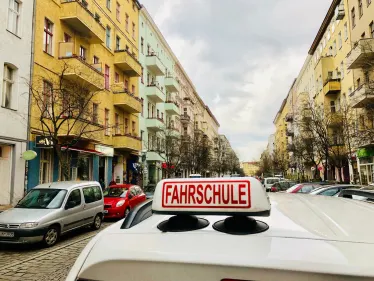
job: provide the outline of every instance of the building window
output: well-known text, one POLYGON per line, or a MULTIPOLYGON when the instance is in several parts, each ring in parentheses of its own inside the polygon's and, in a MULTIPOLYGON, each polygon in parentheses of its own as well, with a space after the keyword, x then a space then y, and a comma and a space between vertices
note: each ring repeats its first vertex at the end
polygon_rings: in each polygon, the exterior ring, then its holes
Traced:
POLYGON ((339 49, 343 48, 342 47, 342 35, 340 31, 338 35, 338 39, 339 49))
POLYGON ((51 181, 50 177, 51 173, 51 161, 52 155, 48 149, 41 149, 40 152, 40 167, 39 182, 40 184, 47 183, 51 181))
POLYGON ((358 0, 358 4, 359 14, 360 19, 361 18, 363 14, 363 5, 362 0, 358 0))
POLYGON ((115 133, 116 135, 120 135, 121 134, 120 130, 119 121, 119 114, 117 113, 115 113, 115 133))
POLYGON ((110 11, 111 7, 111 0, 106 0, 106 5, 107 9, 109 9, 110 11))
POLYGON ((134 121, 132 121, 132 135, 135 136, 136 136, 136 122, 134 121))
POLYGON ((132 23, 132 38, 135 39, 135 27, 136 27, 135 23, 132 23))
POLYGON ((342 61, 340 65, 341 78, 343 79, 345 74, 344 73, 344 62, 342 61))
POLYGON ((109 121, 109 113, 110 113, 109 109, 105 109, 105 119, 104 123, 105 133, 106 136, 109 136, 110 132, 109 123, 110 119, 109 121))
POLYGON ((336 113, 335 101, 330 101, 330 105, 331 113, 336 113))
POLYGON ((124 82, 124 86, 126 91, 128 91, 129 87, 129 83, 127 79, 125 79, 124 82))
POLYGON ((79 49, 80 57, 81 59, 85 61, 86 61, 87 49, 82 46, 80 46, 80 51, 79 49))
POLYGON ((111 43, 111 29, 108 25, 106 28, 106 47, 110 49, 111 43))
POLYGON ((129 16, 127 13, 125 16, 125 25, 126 31, 129 31, 129 16))
POLYGON ((94 56, 93 59, 93 63, 95 64, 99 64, 100 62, 99 58, 96 56, 94 56))
POLYGON ((352 27, 353 29, 356 25, 356 19, 355 12, 355 8, 352 8, 351 13, 352 27))
POLYGON ((64 34, 64 42, 72 42, 72 38, 69 34, 65 33, 64 34))
POLYGON ((333 43, 333 53, 335 57, 337 53, 337 50, 336 39, 333 43))
POLYGON ((15 70, 8 65, 4 64, 3 84, 2 104, 3 107, 8 108, 12 108, 12 102, 14 98, 15 100, 14 93, 14 84, 15 70))
POLYGON ((144 100, 145 99, 141 98, 141 116, 144 117, 144 100))
POLYGON ((152 117, 150 115, 150 110, 151 106, 149 102, 148 104, 147 111, 147 118, 148 118, 152 117))
POLYGON ((116 36, 116 50, 120 50, 120 42, 121 40, 119 36, 116 36))
POLYGON ((374 22, 372 21, 369 26, 370 30, 370 34, 371 38, 374 38, 374 22))
POLYGON ((369 6, 370 5, 372 1, 371 0, 367 0, 367 6, 369 6))
POLYGON ((98 104, 94 103, 93 104, 93 112, 92 121, 93 123, 98 124, 98 104))
POLYGON ((159 109, 157 109, 157 120, 159 117, 159 109))
POLYGON ((53 85, 49 82, 44 80, 43 83, 43 106, 44 106, 42 115, 47 118, 51 118, 52 116, 52 108, 53 96, 52 98, 53 92, 53 85))
POLYGON ((144 84, 144 69, 142 66, 141 71, 141 83, 144 84))
POLYGON ((144 39, 145 38, 141 37, 141 53, 144 54, 144 39))
POLYGON ((132 85, 132 94, 135 95, 135 85, 132 85))
POLYGON ((127 136, 129 132, 128 129, 128 118, 125 118, 124 121, 124 125, 125 133, 127 136))
POLYGON ((116 6, 116 18, 119 22, 120 20, 120 5, 117 1, 116 6))
POLYGON ((109 90, 110 86, 110 67, 107 65, 105 65, 105 75, 104 73, 105 81, 105 89, 109 90))
POLYGON ((45 17, 44 28, 44 41, 43 39, 44 44, 43 48, 44 52, 48 53, 48 54, 52 55, 52 51, 53 33, 53 23, 46 18, 45 17))
POLYGON ((19 30, 20 14, 20 2, 17 0, 11 0, 9 1, 8 20, 8 30, 17 35, 19 34, 19 30))
POLYGON ((115 83, 119 83, 119 75, 116 71, 115 74, 115 83))
POLYGON ((344 35, 346 41, 348 38, 348 30, 347 21, 344 25, 344 35))

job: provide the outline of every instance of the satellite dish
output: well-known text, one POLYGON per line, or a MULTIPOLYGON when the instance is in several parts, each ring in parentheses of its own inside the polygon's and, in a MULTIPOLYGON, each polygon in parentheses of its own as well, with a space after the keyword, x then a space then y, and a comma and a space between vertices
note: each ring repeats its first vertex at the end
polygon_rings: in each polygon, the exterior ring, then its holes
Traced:
POLYGON ((37 157, 37 153, 35 151, 31 150, 29 150, 25 151, 22 155, 22 157, 23 159, 28 161, 31 160, 35 159, 37 157))

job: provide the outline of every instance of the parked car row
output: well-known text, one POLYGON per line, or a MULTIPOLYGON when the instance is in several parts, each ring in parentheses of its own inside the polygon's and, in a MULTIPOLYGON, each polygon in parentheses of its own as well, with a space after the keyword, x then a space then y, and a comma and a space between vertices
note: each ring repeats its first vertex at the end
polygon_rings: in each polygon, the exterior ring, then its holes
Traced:
POLYGON ((103 218, 124 218, 136 205, 145 201, 147 197, 139 186, 127 184, 123 185, 113 185, 108 187, 103 193, 99 182, 82 182, 57 182, 40 185, 30 190, 19 202, 15 207, 0 213, 0 243, 22 244, 25 243, 42 242, 45 246, 50 247, 57 243, 60 236, 73 230, 84 227, 90 227, 96 230, 100 229, 103 218))

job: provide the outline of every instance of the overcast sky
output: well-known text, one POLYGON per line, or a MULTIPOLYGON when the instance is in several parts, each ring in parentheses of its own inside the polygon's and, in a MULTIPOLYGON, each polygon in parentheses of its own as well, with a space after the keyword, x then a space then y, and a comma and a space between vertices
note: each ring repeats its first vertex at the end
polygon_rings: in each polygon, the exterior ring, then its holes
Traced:
POLYGON ((226 135, 242 161, 257 160, 267 143, 268 136, 275 131, 273 121, 282 101, 286 96, 293 79, 297 77, 317 32, 332 0, 315 0, 311 2, 302 0, 142 0, 140 2, 146 7, 174 52, 186 70, 203 100, 210 107, 220 123, 220 133, 226 135))

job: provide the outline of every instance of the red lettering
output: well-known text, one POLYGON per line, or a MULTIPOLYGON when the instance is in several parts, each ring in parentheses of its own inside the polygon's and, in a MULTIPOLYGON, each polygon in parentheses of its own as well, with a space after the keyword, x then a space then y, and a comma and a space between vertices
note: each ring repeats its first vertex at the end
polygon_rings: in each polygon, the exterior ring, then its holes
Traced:
POLYGON ((208 197, 210 198, 208 200, 207 191, 209 188, 212 192, 212 188, 208 183, 205 188, 204 195, 206 203, 209 204, 212 202, 212 197, 208 197))
POLYGON ((230 200, 229 190, 228 187, 229 187, 228 185, 226 189, 224 184, 223 184, 219 187, 221 187, 222 199, 222 200, 224 204, 228 204, 230 200), (224 196, 227 195, 227 198, 224 196))
POLYGON ((163 203, 168 203, 169 199, 169 198, 172 194, 170 190, 172 187, 172 185, 167 185, 166 188, 165 198, 165 202, 163 203))
POLYGON ((195 195, 196 189, 194 185, 189 185, 188 194, 189 192, 188 199, 188 203, 192 203, 193 201, 193 204, 196 204, 195 199, 195 195))
POLYGON ((198 204, 202 204, 203 202, 203 187, 200 183, 197 187, 197 192, 198 198, 196 199, 198 204))
POLYGON ((231 203, 234 204, 238 204, 238 200, 235 200, 234 197, 234 186, 231 184, 230 188, 231 186, 231 203))
POLYGON ((175 184, 172 197, 171 204, 175 201, 174 200, 179 204, 178 190, 178 186, 176 185, 175 184))
POLYGON ((180 204, 187 203, 187 185, 183 186, 182 184, 180 189, 179 196, 180 201, 178 202, 182 203, 180 204))
POLYGON ((245 190, 242 190, 246 188, 246 185, 244 184, 239 184, 239 204, 246 204, 246 202, 245 197, 243 200, 242 197, 246 195, 246 194, 245 190))
POLYGON ((216 197, 218 197, 217 203, 220 204, 221 204, 221 197, 220 186, 218 185, 213 185, 213 203, 216 204, 216 197))

